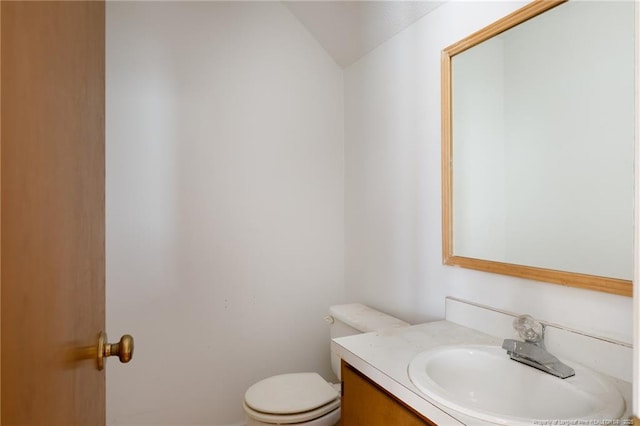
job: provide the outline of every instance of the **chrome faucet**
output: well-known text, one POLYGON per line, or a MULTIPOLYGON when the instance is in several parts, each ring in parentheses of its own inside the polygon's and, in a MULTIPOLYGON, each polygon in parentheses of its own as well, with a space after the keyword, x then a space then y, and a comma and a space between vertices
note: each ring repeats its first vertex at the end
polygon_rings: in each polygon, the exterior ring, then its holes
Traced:
POLYGON ((521 315, 514 320, 513 324, 514 328, 519 334, 523 338, 524 342, 513 339, 505 339, 501 347, 506 350, 511 359, 525 364, 545 372, 564 379, 575 375, 575 371, 570 367, 560 361, 546 350, 544 343, 544 337, 545 325, 528 315, 521 315))

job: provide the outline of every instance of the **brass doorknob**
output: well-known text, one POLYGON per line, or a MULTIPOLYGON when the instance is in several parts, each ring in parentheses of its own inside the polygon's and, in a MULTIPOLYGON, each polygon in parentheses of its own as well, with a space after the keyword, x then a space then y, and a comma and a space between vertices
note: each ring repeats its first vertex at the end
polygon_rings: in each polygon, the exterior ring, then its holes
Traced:
POLYGON ((105 332, 101 332, 99 338, 97 350, 97 356, 98 370, 103 370, 106 360, 105 358, 111 356, 117 356, 122 363, 127 363, 132 359, 134 347, 133 337, 129 335, 123 335, 118 343, 107 343, 107 336, 105 332))

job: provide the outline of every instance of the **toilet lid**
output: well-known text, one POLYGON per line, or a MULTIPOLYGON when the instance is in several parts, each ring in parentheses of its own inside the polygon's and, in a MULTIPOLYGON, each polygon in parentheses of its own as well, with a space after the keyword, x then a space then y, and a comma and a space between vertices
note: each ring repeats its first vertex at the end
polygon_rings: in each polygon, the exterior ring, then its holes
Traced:
POLYGON ((278 425, 299 424, 313 421, 313 424, 324 425, 335 425, 340 418, 340 399, 338 398, 328 404, 312 410, 294 414, 269 414, 254 410, 247 405, 246 402, 243 402, 243 407, 247 416, 261 423, 278 425), (317 423, 322 417, 323 422, 317 423))
POLYGON ((317 373, 295 373, 274 376, 263 380, 250 387, 245 394, 245 404, 254 410, 270 414, 294 414, 312 410, 325 405, 337 399, 340 394, 317 373))

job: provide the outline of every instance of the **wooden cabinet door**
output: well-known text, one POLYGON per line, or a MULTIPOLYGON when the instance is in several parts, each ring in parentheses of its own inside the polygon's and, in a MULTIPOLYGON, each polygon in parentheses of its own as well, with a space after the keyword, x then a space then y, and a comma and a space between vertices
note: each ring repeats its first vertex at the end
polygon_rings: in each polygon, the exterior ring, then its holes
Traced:
POLYGON ((98 1, 60 2, 1 1, 0 5, 1 83, 0 145, 1 153, 1 282, 1 425, 100 425, 105 423, 105 374, 96 369, 96 361, 88 358, 105 323, 104 141, 105 5, 98 1))
POLYGON ((341 373, 342 381, 341 422, 342 426, 413 426, 436 425, 430 421, 412 410, 394 397, 378 386, 348 364, 342 361, 341 373))

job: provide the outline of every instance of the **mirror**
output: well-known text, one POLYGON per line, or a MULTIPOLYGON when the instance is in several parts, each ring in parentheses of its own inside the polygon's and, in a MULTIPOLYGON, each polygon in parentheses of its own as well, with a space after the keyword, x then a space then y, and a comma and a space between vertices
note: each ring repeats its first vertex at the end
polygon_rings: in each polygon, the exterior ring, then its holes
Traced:
POLYGON ((445 264, 630 296, 632 292, 633 265, 635 110, 635 5, 633 1, 610 2, 536 1, 444 50, 442 56, 443 260, 445 264))

